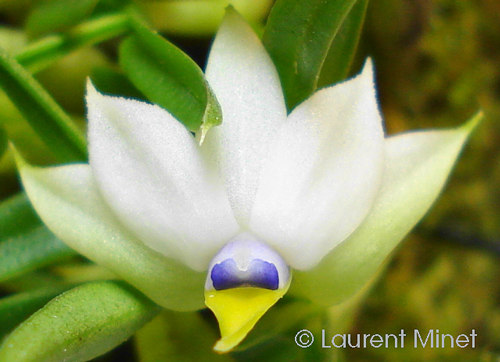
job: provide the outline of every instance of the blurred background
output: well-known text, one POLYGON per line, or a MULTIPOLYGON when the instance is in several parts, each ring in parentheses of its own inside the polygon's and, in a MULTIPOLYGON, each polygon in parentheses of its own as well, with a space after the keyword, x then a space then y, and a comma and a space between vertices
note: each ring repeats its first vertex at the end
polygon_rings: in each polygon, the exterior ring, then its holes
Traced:
MULTIPOLYGON (((500 361, 500 2, 494 0, 370 0, 364 28, 352 73, 356 74, 367 55, 374 58, 379 96, 388 134, 423 128, 440 128, 461 125, 481 108, 487 117, 474 133, 455 169, 443 194, 428 215, 397 249, 382 276, 370 291, 355 317, 351 333, 398 333, 402 328, 408 331, 438 329, 443 333, 457 335, 475 330, 478 336, 476 348, 412 349, 351 349, 346 351, 345 360, 353 361, 500 361)), ((153 26, 203 66, 211 41, 228 1, 136 1, 153 26)), ((114 38, 94 46, 81 48, 37 73, 36 77, 61 105, 84 127, 84 80, 97 69, 117 67, 117 48, 120 38, 114 38)), ((27 44, 47 35, 36 16, 44 3, 36 0, 0 0, 0 45, 12 54, 19 54, 27 44)), ((32 163, 47 164, 56 162, 5 95, 0 93, 0 124, 32 163)), ((231 3, 260 30, 273 3, 269 0, 239 0, 231 3)), ((20 190, 11 154, 7 153, 0 161, 0 201, 20 190)), ((93 11, 105 14, 124 5, 128 1, 102 0, 93 11)), ((28 288, 32 284, 14 279, 0 284, 3 294, 28 288)), ((47 273, 71 275, 66 262, 45 268, 47 273)))

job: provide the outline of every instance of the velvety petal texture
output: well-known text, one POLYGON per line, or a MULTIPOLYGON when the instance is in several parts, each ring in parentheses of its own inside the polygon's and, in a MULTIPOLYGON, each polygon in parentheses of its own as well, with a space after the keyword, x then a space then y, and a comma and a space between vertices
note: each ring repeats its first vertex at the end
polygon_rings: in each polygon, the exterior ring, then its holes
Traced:
POLYGON ((206 71, 206 76, 222 107, 223 123, 209 132, 202 147, 202 151, 208 158, 215 159, 225 183, 228 197, 237 219, 242 227, 247 227, 259 182, 261 169, 269 151, 269 146, 286 117, 286 108, 277 71, 262 44, 249 25, 233 9, 229 9, 212 47, 206 71))
POLYGON ((196 271, 205 271, 211 258, 224 243, 237 233, 239 229, 216 170, 209 167, 202 159, 195 139, 182 124, 160 107, 142 102, 101 95, 89 85, 87 99, 88 104, 90 165, 99 190, 118 218, 145 244, 164 255, 181 261, 196 271))
POLYGON ((368 60, 362 73, 358 76, 341 84, 318 91, 294 110, 279 131, 275 140, 272 144, 260 178, 260 184, 251 216, 250 229, 277 249, 294 269, 305 270, 314 267, 324 255, 347 237, 359 224, 367 214, 378 192, 383 170, 384 154, 384 140, 381 120, 376 101, 371 60, 368 60))
POLYGON ((293 286, 294 292, 306 296, 315 302, 327 306, 338 304, 353 295, 373 277, 384 261, 402 239, 426 213, 441 191, 456 160, 469 135, 482 117, 481 113, 463 126, 452 130, 411 132, 390 137, 385 141, 386 157, 384 177, 381 191, 367 217, 351 236, 328 254, 317 267, 308 272, 295 272, 293 286))
POLYGON ((24 187, 32 203, 46 225, 62 240, 78 252, 115 273, 129 282, 157 303, 167 308, 182 311, 199 309, 203 307, 203 290, 205 273, 197 273, 181 263, 165 257, 146 246, 132 235, 116 218, 101 196, 93 179, 89 165, 72 165, 44 169, 29 166, 20 160, 18 163, 24 187))

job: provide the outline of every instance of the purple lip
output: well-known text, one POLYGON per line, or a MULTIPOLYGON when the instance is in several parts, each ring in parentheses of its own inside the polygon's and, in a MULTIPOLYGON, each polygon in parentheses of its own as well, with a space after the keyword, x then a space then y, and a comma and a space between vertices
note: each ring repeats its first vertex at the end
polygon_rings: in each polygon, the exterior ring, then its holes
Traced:
POLYGON ((211 277, 215 290, 224 290, 239 287, 245 285, 273 290, 277 290, 279 286, 279 278, 277 269, 273 264, 259 259, 252 260, 247 270, 239 270, 234 260, 230 259, 227 259, 213 266, 211 273, 211 277))

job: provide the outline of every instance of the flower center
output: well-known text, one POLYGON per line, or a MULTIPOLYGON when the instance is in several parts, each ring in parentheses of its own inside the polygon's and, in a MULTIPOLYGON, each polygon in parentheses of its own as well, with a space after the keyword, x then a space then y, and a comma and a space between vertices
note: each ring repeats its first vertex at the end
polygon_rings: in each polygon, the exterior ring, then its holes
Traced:
POLYGON ((221 338, 214 348, 220 352, 227 352, 239 343, 249 332, 266 311, 278 301, 287 291, 290 285, 291 276, 289 267, 278 253, 268 245, 247 232, 239 234, 232 239, 215 255, 209 266, 205 287, 205 303, 212 311, 218 320, 221 332, 221 338))

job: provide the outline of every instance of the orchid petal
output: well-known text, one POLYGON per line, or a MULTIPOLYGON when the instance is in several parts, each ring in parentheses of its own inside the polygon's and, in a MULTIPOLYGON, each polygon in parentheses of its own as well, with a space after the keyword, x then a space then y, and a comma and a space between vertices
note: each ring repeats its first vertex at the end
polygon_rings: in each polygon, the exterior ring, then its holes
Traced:
POLYGON ((385 172, 382 189, 369 214, 357 230, 345 241, 327 255, 317 267, 307 273, 299 272, 294 273, 294 282, 295 293, 299 293, 320 304, 330 306, 344 301, 354 294, 371 279, 385 259, 402 239, 426 213, 441 191, 460 152, 470 133, 483 115, 479 114, 464 126, 451 130, 413 132, 389 137, 386 142, 386 159, 385 172))
POLYGON ((90 165, 100 191, 121 222, 148 246, 166 256, 182 261, 194 270, 201 271, 206 270, 211 258, 220 247, 239 230, 215 168, 211 169, 203 160, 196 141, 186 128, 160 107, 133 100, 104 96, 89 86, 87 99, 89 111, 89 141, 90 165))
POLYGON ((223 123, 209 132, 202 147, 203 152, 219 164, 221 174, 225 181, 228 197, 238 222, 243 226, 247 225, 258 186, 261 167, 268 153, 268 148, 278 129, 286 119, 286 108, 277 71, 260 41, 249 25, 233 10, 229 9, 212 47, 206 71, 206 76, 222 108, 223 114, 223 123))
POLYGON ((250 227, 252 231, 275 248, 294 269, 305 270, 312 268, 332 249, 349 235, 367 215, 378 192, 383 170, 384 141, 381 119, 376 102, 371 61, 369 59, 361 75, 344 83, 318 91, 294 110, 270 149, 268 159, 262 171, 261 180, 251 218, 250 227))
POLYGON ((25 189, 36 210, 52 232, 72 248, 97 263, 107 268, 126 280, 153 300, 164 307, 175 310, 196 310, 203 307, 203 299, 204 273, 197 273, 176 261, 165 257, 144 245, 128 232, 113 215, 113 213, 100 195, 88 165, 81 164, 49 168, 31 167, 23 161, 18 161, 20 172, 25 189))

